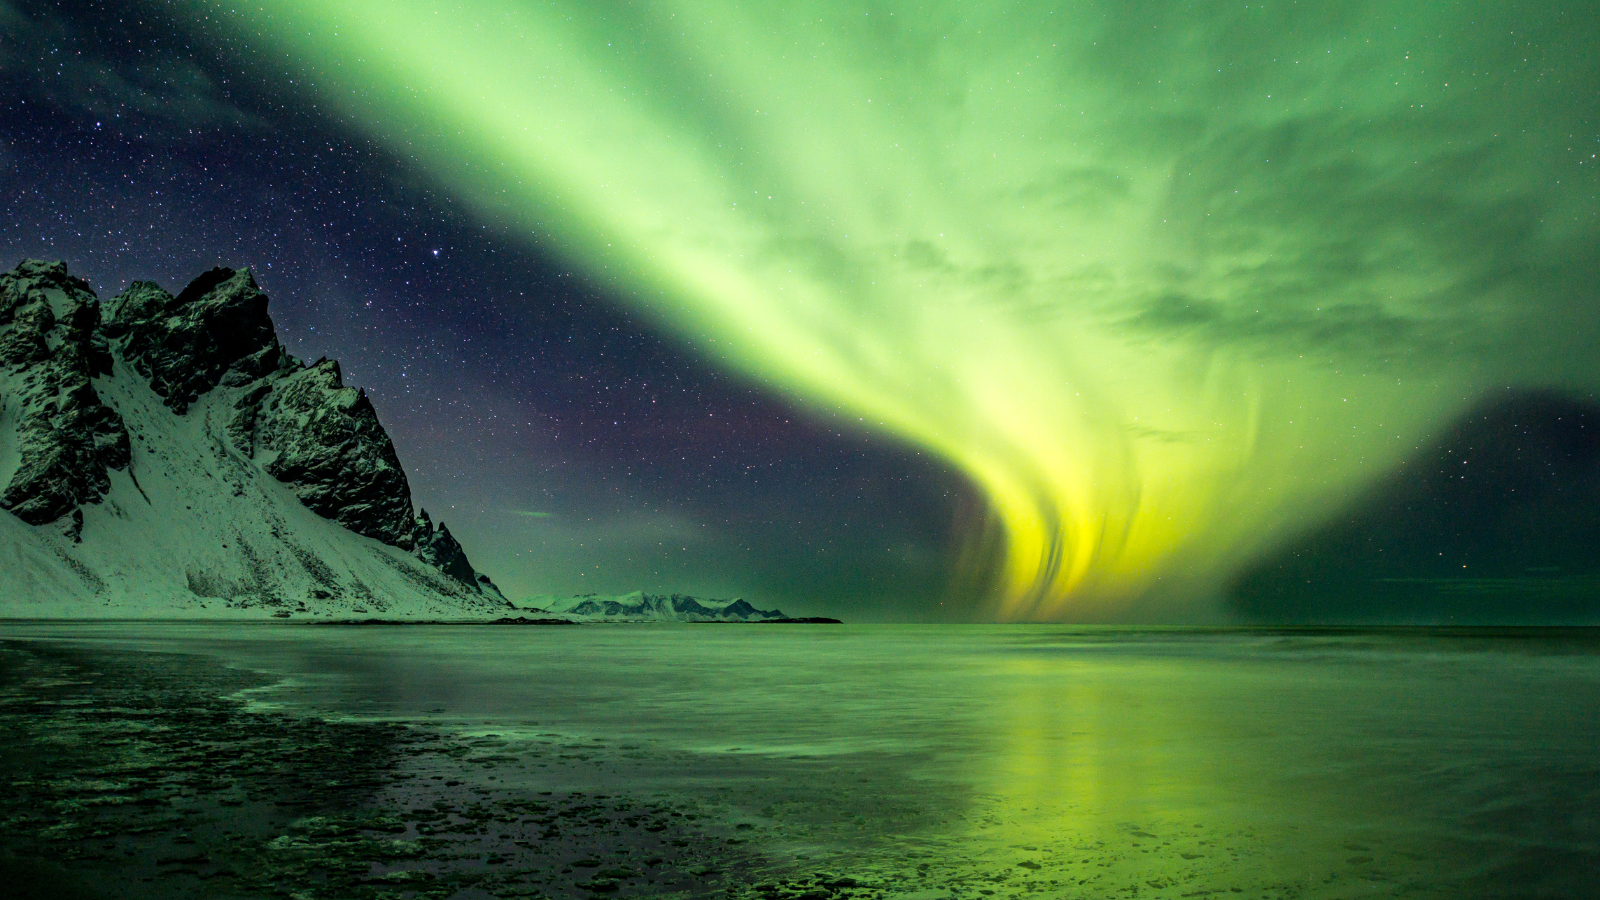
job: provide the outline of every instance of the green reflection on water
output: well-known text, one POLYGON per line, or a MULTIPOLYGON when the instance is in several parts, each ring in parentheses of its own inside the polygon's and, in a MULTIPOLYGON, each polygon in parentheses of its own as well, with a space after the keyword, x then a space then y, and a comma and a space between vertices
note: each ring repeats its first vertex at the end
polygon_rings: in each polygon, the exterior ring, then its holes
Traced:
POLYGON ((496 786, 577 788, 696 798, 725 819, 757 822, 773 872, 830 868, 909 896, 1199 896, 1340 897, 1581 896, 1600 856, 1599 791, 1591 759, 1600 731, 1600 645, 1583 632, 1450 635, 1430 632, 1277 633, 999 627, 877 626, 798 630, 674 627, 561 629, 411 628, 348 630, 219 626, 87 627, 39 631, 150 648, 196 650, 295 676, 263 700, 334 714, 421 721, 469 734, 491 731, 527 748, 582 745, 581 761, 501 777, 496 786))

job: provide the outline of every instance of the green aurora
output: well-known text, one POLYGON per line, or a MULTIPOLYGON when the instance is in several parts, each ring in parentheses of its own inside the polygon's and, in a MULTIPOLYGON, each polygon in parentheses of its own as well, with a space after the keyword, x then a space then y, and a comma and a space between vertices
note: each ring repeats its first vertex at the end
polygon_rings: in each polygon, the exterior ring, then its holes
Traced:
POLYGON ((1595 390, 1597 199, 1597 6, 1573 3, 835 3, 339 0, 266 0, 240 5, 192 0, 194 20, 306 75, 320 98, 471 203, 503 231, 548 243, 712 359, 839 421, 887 432, 946 459, 988 496, 992 521, 967 536, 976 618, 1047 619, 1198 615, 1222 578, 1244 561, 1320 520, 1485 393, 1526 385, 1595 390))

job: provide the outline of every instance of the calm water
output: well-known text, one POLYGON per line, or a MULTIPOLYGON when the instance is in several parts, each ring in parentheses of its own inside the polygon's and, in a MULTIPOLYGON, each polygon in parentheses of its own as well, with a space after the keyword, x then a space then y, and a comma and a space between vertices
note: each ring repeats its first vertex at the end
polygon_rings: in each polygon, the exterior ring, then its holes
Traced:
POLYGON ((564 751, 583 765, 498 774, 536 787, 695 797, 730 819, 757 822, 780 863, 854 871, 905 886, 906 896, 942 897, 941 882, 1006 871, 1010 880, 998 895, 1189 897, 1596 897, 1600 883, 1600 635, 1572 632, 1457 634, 1430 632, 1284 633, 1015 626, 601 626, 584 628, 10 625, 0 635, 205 653, 286 676, 283 684, 251 694, 256 702, 335 716, 407 720, 564 751))

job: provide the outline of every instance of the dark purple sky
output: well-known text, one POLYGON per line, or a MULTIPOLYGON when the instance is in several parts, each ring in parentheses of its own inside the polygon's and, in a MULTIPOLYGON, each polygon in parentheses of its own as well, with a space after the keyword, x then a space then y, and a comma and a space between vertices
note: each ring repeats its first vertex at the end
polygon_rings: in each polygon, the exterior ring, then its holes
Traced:
POLYGON ((292 73, 263 71, 161 18, 157 5, 0 3, 0 266, 29 256, 64 260, 106 299, 139 278, 176 290, 211 266, 250 267, 269 296, 281 339, 298 357, 339 359, 349 384, 366 387, 407 468, 416 501, 456 531, 474 562, 514 596, 643 590, 743 597, 794 614, 924 618, 943 587, 957 517, 980 515, 960 478, 910 449, 801 415, 785 399, 720 373, 625 310, 620 297, 544 253, 533 236, 503 234, 480 222, 404 160, 390 157, 299 94, 292 73))

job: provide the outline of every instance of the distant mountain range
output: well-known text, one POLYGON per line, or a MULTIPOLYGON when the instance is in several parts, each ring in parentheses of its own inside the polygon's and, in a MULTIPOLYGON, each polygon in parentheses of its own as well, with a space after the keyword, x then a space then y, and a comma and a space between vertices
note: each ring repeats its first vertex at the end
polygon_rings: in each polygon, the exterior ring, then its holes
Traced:
POLYGON ((0 617, 119 616, 286 617, 374 615, 452 617, 504 614, 509 605, 489 578, 475 571, 449 529, 416 510, 394 448, 363 391, 344 386, 337 362, 301 363, 279 345, 264 296, 248 271, 213 268, 175 295, 142 280, 104 303, 61 263, 26 260, 0 278, 0 510, 0 617))
POLYGON ((660 595, 635 592, 619 596, 605 596, 593 594, 562 598, 537 596, 523 603, 531 611, 558 615, 583 621, 674 622, 743 622, 789 620, 781 611, 756 609, 743 599, 727 600, 703 599, 681 594, 660 595))

